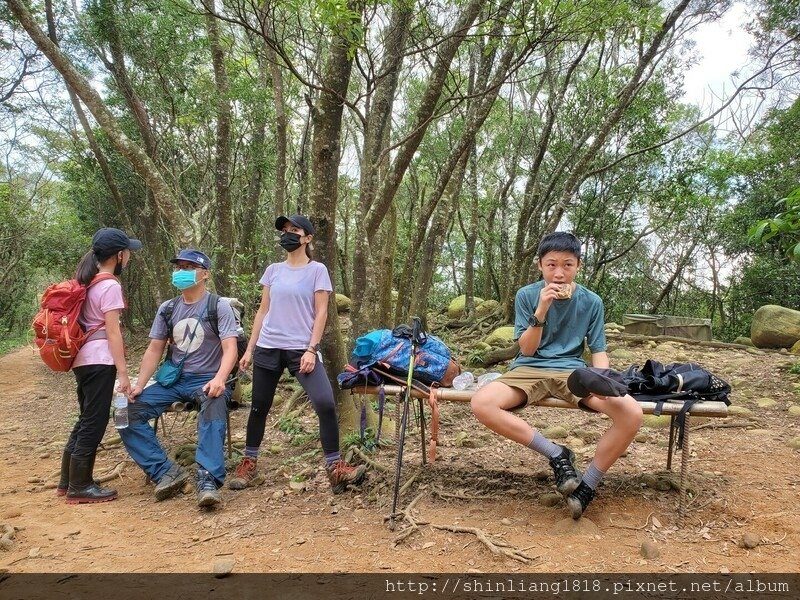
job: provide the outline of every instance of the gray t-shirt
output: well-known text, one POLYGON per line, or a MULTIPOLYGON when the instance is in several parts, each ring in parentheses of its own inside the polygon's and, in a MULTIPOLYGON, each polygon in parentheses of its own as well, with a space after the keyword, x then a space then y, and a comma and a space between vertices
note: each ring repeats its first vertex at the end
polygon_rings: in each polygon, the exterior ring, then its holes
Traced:
MULTIPOLYGON (((230 303, 221 299, 217 306, 219 337, 215 332, 208 318, 206 309, 210 293, 206 292, 196 303, 186 304, 181 296, 176 301, 171 319, 173 324, 172 337, 174 341, 171 360, 178 364, 188 352, 182 371, 189 373, 202 374, 215 373, 219 370, 222 357, 222 349, 220 340, 237 336, 237 325, 230 303), (198 326, 198 319, 201 315, 202 319, 198 326)), ((166 301, 160 306, 149 334, 150 339, 165 340, 170 337, 162 312, 170 301, 166 301)))
MULTIPOLYGON (((571 298, 554 300, 547 313, 539 347, 533 356, 518 354, 512 363, 511 368, 523 366, 557 370, 570 370, 587 366, 582 357, 585 338, 591 353, 604 352, 607 347, 604 329, 604 310, 602 301, 597 294, 580 285, 577 285, 571 298)), ((518 340, 528 327, 528 321, 538 305, 539 295, 545 284, 543 280, 523 287, 517 292, 515 303, 515 326, 514 339, 518 340)))

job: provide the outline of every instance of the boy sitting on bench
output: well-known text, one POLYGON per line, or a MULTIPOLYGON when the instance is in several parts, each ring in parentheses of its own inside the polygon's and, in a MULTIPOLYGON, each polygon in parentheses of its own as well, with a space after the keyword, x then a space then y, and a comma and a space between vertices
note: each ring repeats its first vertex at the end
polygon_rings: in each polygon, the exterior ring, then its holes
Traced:
POLYGON ((515 298, 515 339, 519 341, 520 350, 507 373, 478 391, 471 400, 472 411, 479 421, 500 435, 527 446, 548 458, 554 473, 558 491, 565 496, 573 518, 578 520, 593 498, 600 480, 633 440, 642 423, 642 408, 632 396, 618 394, 622 391, 611 382, 597 381, 592 389, 605 391, 608 395, 587 392, 577 397, 567 386, 567 378, 574 369, 586 366, 582 356, 585 337, 588 341, 593 367, 609 368, 604 329, 604 306, 599 296, 573 281, 580 266, 581 244, 574 235, 564 232, 554 232, 542 238, 538 250, 538 264, 544 280, 521 287, 515 298), (574 466, 575 455, 569 448, 552 442, 511 411, 551 396, 572 402, 583 409, 608 415, 613 423, 598 441, 594 458, 583 476, 574 466))

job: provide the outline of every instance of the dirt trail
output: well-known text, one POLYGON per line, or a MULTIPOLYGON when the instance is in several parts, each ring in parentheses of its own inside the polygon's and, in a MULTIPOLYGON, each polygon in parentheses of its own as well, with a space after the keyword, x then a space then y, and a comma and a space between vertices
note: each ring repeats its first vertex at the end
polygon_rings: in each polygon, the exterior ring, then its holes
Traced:
MULTIPOLYGON (((800 499, 800 460, 785 443, 798 436, 800 419, 787 411, 798 403, 798 376, 787 374, 791 358, 774 353, 710 350, 663 344, 657 348, 630 347, 623 363, 642 362, 646 355, 665 361, 690 359, 706 364, 735 385, 734 403, 751 409, 753 414, 698 422, 692 436, 692 487, 696 493, 685 529, 676 528, 677 493, 656 477, 665 466, 667 430, 648 427, 608 475, 586 517, 577 524, 567 517, 565 505, 544 506, 553 490, 543 459, 478 427, 466 406, 443 405, 439 461, 421 472, 418 436, 413 434, 407 447, 407 474, 420 473, 401 501, 404 507, 419 494, 414 513, 419 522, 480 528, 522 551, 531 560, 522 562, 494 555, 474 536, 424 526, 396 546, 393 541, 406 525, 391 533, 383 522, 391 499, 387 478, 374 470, 363 490, 333 497, 314 451, 318 442, 293 447, 291 438, 269 424, 265 448, 273 450, 259 461, 266 473, 265 485, 241 492, 223 491, 224 505, 213 513, 197 510, 192 493, 157 504, 143 475, 117 444, 98 455, 97 474, 124 462, 123 478, 113 483, 121 495, 117 501, 97 505, 67 506, 52 489, 62 446, 77 412, 72 375, 47 372, 29 347, 0 358, 0 523, 19 528, 11 550, 0 552, 0 568, 14 572, 209 572, 216 559, 235 557, 235 571, 394 572, 424 571, 541 572, 797 572, 800 529, 795 511, 800 499), (305 468, 311 470, 309 490, 297 493, 288 487, 289 476, 305 468), (639 552, 645 540, 654 541, 659 557, 645 560, 639 552), (737 545, 748 532, 760 543, 750 550, 737 545)), ((542 409, 525 413, 535 426, 563 425, 584 466, 594 450, 592 440, 606 426, 602 419, 577 411, 542 409)), ((167 447, 192 439, 194 424, 168 419, 167 447)), ((232 414, 234 439, 243 439, 246 409, 232 414)), ((373 457, 383 465, 392 466, 395 452, 389 447, 373 457)), ((302 420, 310 432, 315 428, 315 418, 307 413, 302 420)), ((116 435, 110 425, 105 440, 116 435)))

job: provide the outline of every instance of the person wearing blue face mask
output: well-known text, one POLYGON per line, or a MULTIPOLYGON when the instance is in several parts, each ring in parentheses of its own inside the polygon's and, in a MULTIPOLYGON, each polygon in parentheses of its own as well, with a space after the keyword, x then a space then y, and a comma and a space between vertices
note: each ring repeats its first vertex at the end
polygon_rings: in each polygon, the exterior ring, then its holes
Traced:
POLYGON ((164 500, 180 491, 191 475, 166 455, 148 421, 158 417, 176 401, 198 404, 197 483, 197 502, 200 507, 210 507, 222 502, 219 490, 225 479, 224 447, 228 398, 231 392, 225 381, 237 363, 237 323, 229 302, 217 300, 217 324, 209 320, 209 302, 213 297, 207 290, 211 261, 207 255, 195 249, 183 249, 171 261, 174 265, 172 283, 182 294, 160 306, 150 331, 150 343, 143 356, 137 381, 129 395, 129 427, 119 430, 122 440, 129 454, 155 484, 155 500, 164 500), (168 358, 159 366, 160 361, 169 342, 168 358), (144 387, 155 373, 156 383, 144 387))

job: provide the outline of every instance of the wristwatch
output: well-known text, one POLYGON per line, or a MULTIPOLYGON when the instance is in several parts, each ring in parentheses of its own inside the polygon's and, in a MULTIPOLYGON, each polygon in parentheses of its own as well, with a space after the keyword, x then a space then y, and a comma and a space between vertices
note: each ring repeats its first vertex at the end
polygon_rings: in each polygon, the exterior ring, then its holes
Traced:
POLYGON ((534 327, 542 327, 547 324, 546 323, 546 319, 545 321, 539 321, 539 320, 534 313, 529 319, 528 324, 529 322, 529 326, 534 327))

